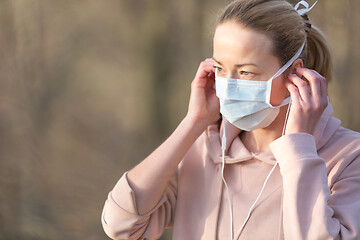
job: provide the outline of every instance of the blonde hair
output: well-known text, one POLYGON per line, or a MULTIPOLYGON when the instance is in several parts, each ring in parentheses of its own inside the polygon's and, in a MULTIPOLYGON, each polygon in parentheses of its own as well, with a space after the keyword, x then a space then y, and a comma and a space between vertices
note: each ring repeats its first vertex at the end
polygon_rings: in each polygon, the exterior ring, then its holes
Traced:
POLYGON ((309 22, 306 15, 301 16, 296 12, 291 4, 285 1, 277 0, 236 0, 227 6, 219 18, 217 25, 230 21, 234 21, 242 26, 265 34, 273 40, 273 54, 277 57, 283 65, 294 56, 306 39, 306 45, 300 57, 303 61, 305 67, 317 71, 329 81, 332 77, 332 58, 329 45, 323 33, 309 22))

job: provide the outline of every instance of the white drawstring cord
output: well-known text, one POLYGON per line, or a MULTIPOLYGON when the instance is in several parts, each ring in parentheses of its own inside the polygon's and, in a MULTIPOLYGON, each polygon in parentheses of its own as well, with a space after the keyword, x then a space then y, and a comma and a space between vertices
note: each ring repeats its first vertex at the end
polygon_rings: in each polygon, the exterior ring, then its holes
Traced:
POLYGON ((277 165, 277 161, 275 164, 268 175, 264 183, 260 192, 255 201, 251 207, 246 218, 244 222, 235 236, 234 240, 237 239, 241 232, 243 228, 246 224, 249 219, 252 212, 256 204, 260 198, 271 175, 275 169, 277 165))
MULTIPOLYGON (((226 188, 228 197, 230 214, 230 226, 231 240, 233 240, 238 239, 238 238, 241 233, 241 232, 248 221, 253 210, 261 196, 270 177, 273 172, 278 164, 278 162, 277 161, 266 178, 261 190, 257 197, 255 201, 252 205, 245 220, 235 236, 235 239, 233 236, 233 216, 232 205, 230 196, 230 192, 224 176, 225 158, 226 142, 225 121, 223 121, 223 126, 222 147, 222 169, 221 176, 222 174, 222 179, 226 188)), ((285 133, 288 116, 290 110, 291 102, 288 105, 288 106, 282 131, 282 137, 285 133)))
POLYGON ((225 158, 226 142, 225 125, 225 121, 223 121, 223 128, 222 145, 222 169, 221 173, 222 179, 227 190, 228 199, 229 203, 230 215, 230 226, 231 240, 233 240, 233 219, 232 208, 232 204, 230 196, 230 192, 224 176, 225 158))
POLYGON ((282 133, 281 137, 282 136, 285 135, 286 127, 287 122, 289 113, 291 106, 292 102, 290 99, 290 102, 289 102, 286 114, 283 128, 282 133))

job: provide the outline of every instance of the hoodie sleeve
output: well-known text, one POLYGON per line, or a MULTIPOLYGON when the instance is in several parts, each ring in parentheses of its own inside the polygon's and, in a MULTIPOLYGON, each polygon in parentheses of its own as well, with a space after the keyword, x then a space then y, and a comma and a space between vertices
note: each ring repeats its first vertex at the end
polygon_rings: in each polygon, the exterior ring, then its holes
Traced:
POLYGON ((344 168, 330 190, 328 183, 327 168, 324 160, 318 156, 314 137, 309 134, 297 133, 283 136, 272 143, 270 147, 275 157, 279 164, 283 180, 283 187, 284 191, 283 200, 283 215, 284 233, 285 239, 289 239, 293 240, 300 239, 359 239, 360 233, 360 155, 356 155, 349 161, 345 161, 349 164, 344 168))
POLYGON ((161 235, 166 227, 172 227, 176 200, 177 179, 176 174, 172 177, 164 193, 159 201, 154 208, 144 215, 139 215, 136 206, 135 195, 127 180, 127 172, 120 179, 109 194, 104 206, 101 218, 102 225, 104 230, 109 237, 113 239, 158 239, 161 235))

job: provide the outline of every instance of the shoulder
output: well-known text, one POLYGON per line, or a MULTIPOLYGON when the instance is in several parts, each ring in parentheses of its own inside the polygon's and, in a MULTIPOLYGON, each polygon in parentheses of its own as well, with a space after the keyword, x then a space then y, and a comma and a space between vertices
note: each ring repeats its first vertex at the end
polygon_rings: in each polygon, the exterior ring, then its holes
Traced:
POLYGON ((339 137, 344 137, 349 139, 350 140, 360 141, 360 132, 358 132, 345 128, 341 126, 340 126, 335 133, 336 136, 339 137))
POLYGON ((347 175, 360 174, 360 133, 351 130, 340 126, 334 133, 327 143, 320 149, 319 154, 326 162, 330 182, 329 183, 330 186, 335 182, 347 175))
POLYGON ((356 152, 360 153, 360 133, 343 127, 339 126, 327 143, 324 147, 328 148, 330 147, 342 152, 344 151, 351 152, 356 152))

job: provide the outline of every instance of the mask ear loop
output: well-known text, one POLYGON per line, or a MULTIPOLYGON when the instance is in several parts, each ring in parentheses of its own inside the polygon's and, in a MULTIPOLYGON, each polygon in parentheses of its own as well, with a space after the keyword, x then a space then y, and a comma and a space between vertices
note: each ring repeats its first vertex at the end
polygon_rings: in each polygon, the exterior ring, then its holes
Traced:
MULTIPOLYGON (((273 79, 277 78, 279 76, 287 69, 291 66, 296 59, 298 59, 302 52, 306 43, 306 41, 305 40, 294 56, 283 66, 267 81, 267 86, 266 99, 266 103, 272 107, 273 107, 270 102, 271 93, 272 83, 273 79)), ((289 102, 283 102, 283 105, 285 105, 289 102)))

